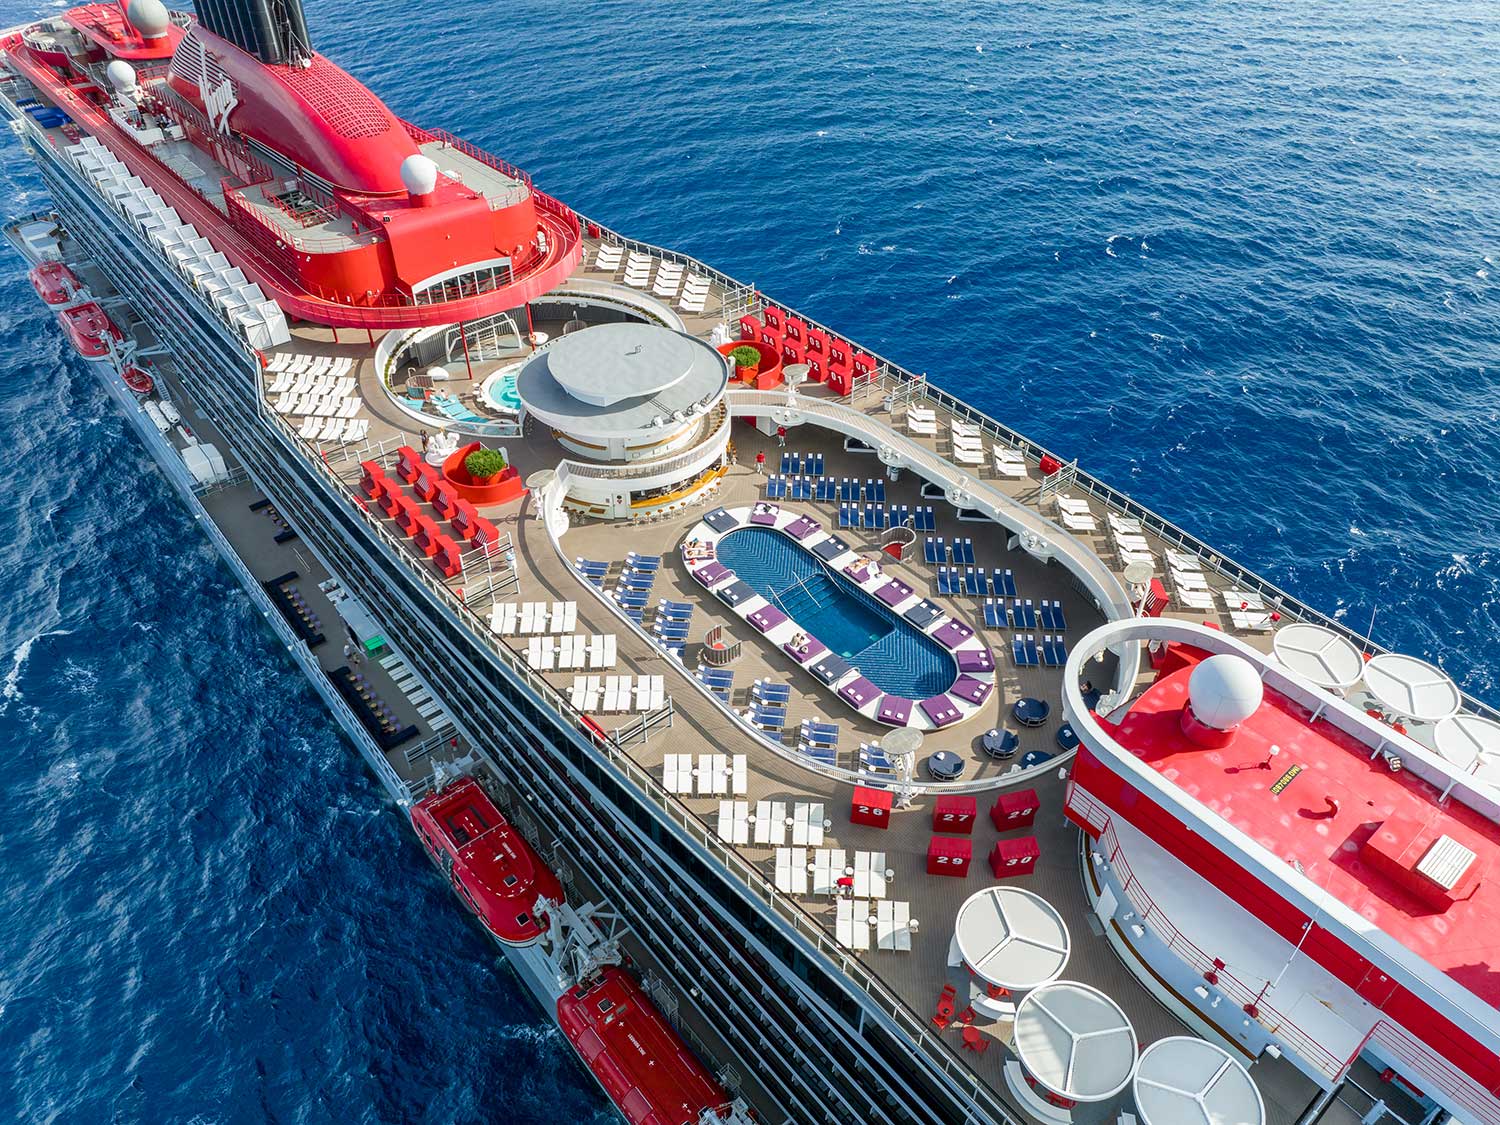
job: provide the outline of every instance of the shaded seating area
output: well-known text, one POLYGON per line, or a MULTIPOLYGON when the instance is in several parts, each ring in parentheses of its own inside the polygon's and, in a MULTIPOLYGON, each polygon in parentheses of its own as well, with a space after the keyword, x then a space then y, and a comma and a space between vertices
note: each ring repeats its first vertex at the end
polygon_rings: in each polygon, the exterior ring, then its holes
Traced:
POLYGON ((417 736, 418 728, 411 724, 402 725, 397 717, 360 672, 355 672, 345 665, 328 672, 328 677, 367 731, 383 751, 388 751, 417 736))
POLYGON ((321 630, 321 620, 318 614, 309 607, 295 584, 299 576, 298 572, 292 571, 276 578, 263 582, 262 586, 273 603, 293 630, 311 649, 324 643, 327 639, 321 630))

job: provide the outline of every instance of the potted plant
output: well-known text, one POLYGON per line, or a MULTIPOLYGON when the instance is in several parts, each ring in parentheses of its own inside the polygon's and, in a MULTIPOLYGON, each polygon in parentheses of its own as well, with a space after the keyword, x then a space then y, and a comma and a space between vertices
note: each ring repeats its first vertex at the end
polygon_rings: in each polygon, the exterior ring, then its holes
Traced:
POLYGON ((465 470, 476 485, 486 485, 506 469, 507 463, 503 453, 497 450, 481 448, 465 456, 463 464, 465 470))
POLYGON ((749 345, 742 345, 733 349, 729 354, 731 361, 736 365, 739 378, 746 383, 753 382, 758 370, 761 359, 761 355, 758 349, 749 345))

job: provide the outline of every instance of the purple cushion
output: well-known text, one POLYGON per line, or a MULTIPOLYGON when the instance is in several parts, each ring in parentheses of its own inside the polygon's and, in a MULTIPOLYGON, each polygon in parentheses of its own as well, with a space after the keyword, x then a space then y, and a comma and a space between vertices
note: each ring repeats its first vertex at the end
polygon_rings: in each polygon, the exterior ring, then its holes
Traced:
POLYGON ((821 529, 819 522, 806 516, 802 516, 784 529, 785 533, 797 540, 801 541, 814 532, 821 529))
POLYGON ((991 651, 988 647, 977 649, 966 649, 956 652, 956 656, 959 669, 963 672, 992 672, 994 668, 994 663, 991 651))
POLYGON ((893 607, 910 597, 913 592, 910 587, 896 580, 892 580, 884 586, 875 591, 875 595, 883 602, 889 606, 893 607))
POLYGON ((768 605, 748 615, 748 620, 763 633, 767 632, 788 620, 787 616, 776 607, 768 605))
POLYGON ((716 561, 710 561, 693 572, 695 578, 702 584, 707 587, 713 586, 732 573, 727 567, 716 561))
POLYGON ((955 621, 950 621, 934 631, 931 636, 940 643, 951 650, 973 635, 973 630, 955 621))
POLYGON ((878 712, 879 721, 895 726, 904 726, 908 723, 914 704, 912 700, 889 694, 883 697, 878 712))
POLYGON ((859 583, 867 581, 871 576, 869 571, 870 563, 856 560, 856 562, 846 565, 843 569, 845 574, 849 576, 859 583))
POLYGON ((938 727, 943 727, 957 720, 961 713, 948 696, 944 694, 922 700, 919 705, 928 718, 938 727))
POLYGON ((839 689, 840 696, 857 708, 864 706, 881 694, 879 689, 865 677, 859 676, 848 684, 839 689))
POLYGON ((975 704, 980 704, 987 698, 994 686, 992 683, 981 681, 967 675, 960 675, 953 685, 949 690, 951 694, 975 704))
POLYGON ((782 646, 784 651, 796 661, 804 664, 826 652, 826 646, 815 638, 809 637, 804 646, 799 649, 788 643, 782 646))
POLYGON ((775 505, 764 505, 762 510, 758 510, 762 507, 757 505, 757 509, 753 509, 750 518, 750 523, 758 525, 774 525, 780 509, 775 505))

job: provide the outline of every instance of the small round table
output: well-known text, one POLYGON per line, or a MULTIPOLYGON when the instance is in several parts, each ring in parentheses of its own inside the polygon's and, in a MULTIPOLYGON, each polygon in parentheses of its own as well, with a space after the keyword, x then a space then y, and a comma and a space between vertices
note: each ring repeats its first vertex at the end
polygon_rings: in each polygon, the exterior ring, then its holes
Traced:
POLYGON ((1031 697, 1026 697, 1017 700, 1013 706, 1012 713, 1015 720, 1023 726, 1034 727, 1042 725, 1050 714, 1050 705, 1045 701, 1031 697))
POLYGON ((1080 740, 1070 723, 1064 723, 1056 733, 1055 740, 1058 747, 1064 752, 1074 750, 1079 744, 1080 740))
POLYGON ((964 759, 954 752, 948 751, 938 751, 929 757, 927 764, 929 774, 936 780, 955 780, 961 777, 964 771, 965 765, 964 759))
POLYGON ((1013 731, 995 728, 988 731, 981 737, 981 745, 986 754, 991 757, 1002 760, 1006 760, 1014 756, 1019 747, 1019 738, 1013 731))

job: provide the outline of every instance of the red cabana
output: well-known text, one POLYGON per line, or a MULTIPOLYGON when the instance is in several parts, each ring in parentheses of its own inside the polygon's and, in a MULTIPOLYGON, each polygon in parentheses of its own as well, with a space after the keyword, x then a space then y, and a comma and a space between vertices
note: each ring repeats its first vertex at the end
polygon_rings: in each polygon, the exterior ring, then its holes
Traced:
POLYGON ((815 354, 826 358, 829 354, 829 335, 824 331, 814 327, 809 327, 806 331, 807 350, 810 357, 815 354))
POLYGON ((360 463, 364 475, 361 481, 361 488, 370 499, 379 499, 385 489, 387 478, 383 469, 378 463, 371 461, 365 461, 360 463))
POLYGON ((409 536, 416 535, 419 520, 424 518, 417 502, 404 494, 399 499, 399 509, 395 515, 398 526, 409 536))
POLYGON ((809 378, 812 382, 821 383, 826 380, 827 374, 825 366, 826 362, 826 356, 814 354, 809 351, 805 360, 809 369, 809 378))
POLYGON ((450 518, 451 525, 454 531, 465 540, 472 538, 476 531, 478 522, 480 518, 474 505, 466 499, 457 499, 456 510, 450 518))
POLYGON ((1033 873, 1040 854, 1038 842, 1033 835, 1019 838, 997 841, 989 857, 992 874, 998 879, 1024 877, 1033 873))
POLYGON ((481 548, 488 555, 498 546, 500 534, 494 523, 480 516, 475 522, 475 532, 472 538, 474 545, 481 548))
POLYGON ((805 346, 799 341, 788 337, 782 344, 781 354, 784 365, 799 364, 805 362, 805 346))
POLYGON ((386 478, 386 484, 383 492, 379 498, 380 506, 387 516, 393 518, 397 517, 401 509, 401 503, 404 498, 403 494, 396 483, 386 478))
POLYGON ((778 332, 782 332, 786 316, 785 312, 777 307, 768 305, 763 309, 762 316, 765 324, 778 332))
POLYGON ((446 535, 439 534, 436 541, 438 548, 434 561, 438 567, 446 577, 455 577, 462 573, 461 553, 462 549, 452 538, 446 535))
POLYGON ((927 856, 926 874, 962 878, 967 877, 972 858, 972 844, 968 838, 933 836, 930 841, 927 856))
POLYGON ((828 354, 831 363, 846 366, 851 364, 849 344, 835 336, 829 336, 827 343, 828 354))
POLYGON ((884 829, 889 827, 892 807, 892 794, 889 790, 860 786, 856 786, 853 791, 849 822, 884 829))
POLYGON ((990 818, 995 828, 1001 832, 1032 826, 1040 806, 1039 796, 1034 788, 1025 790, 1003 792, 997 797, 990 810, 990 818))
POLYGON ((762 327, 762 322, 752 315, 745 315, 739 319, 740 339, 753 341, 759 338, 762 327))
POLYGON ((962 795, 939 795, 934 804, 932 819, 932 830, 936 833, 971 834, 977 815, 977 802, 975 797, 962 795))
POLYGON ((414 490, 423 501, 431 501, 436 491, 439 482, 443 479, 440 472, 433 466, 423 461, 417 465, 418 474, 413 484, 414 490))
POLYGON ((439 480, 434 493, 429 502, 440 518, 450 521, 456 513, 459 500, 457 491, 452 484, 445 480, 439 480))
POLYGON ((410 483, 416 479, 419 470, 417 466, 423 463, 416 451, 409 446, 404 445, 397 450, 397 473, 405 481, 410 483))
POLYGON ((768 325, 761 328, 759 338, 761 342, 770 345, 779 352, 783 346, 784 334, 778 329, 768 325))
POLYGON ((415 545, 428 557, 434 556, 438 551, 437 539, 441 534, 434 520, 428 516, 420 514, 416 518, 416 526, 412 537, 415 545))
POLYGON ((854 377, 859 378, 863 377, 868 378, 873 377, 877 367, 877 362, 872 356, 862 352, 855 352, 851 358, 854 377))
POLYGON ((788 339, 793 339, 805 343, 807 327, 804 321, 796 317, 788 316, 785 321, 785 333, 788 339))
POLYGON ((848 395, 852 389, 853 377, 852 365, 848 359, 830 359, 826 379, 828 386, 836 393, 842 395, 848 395))

